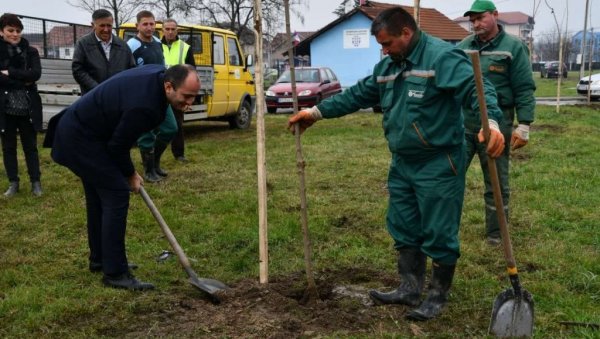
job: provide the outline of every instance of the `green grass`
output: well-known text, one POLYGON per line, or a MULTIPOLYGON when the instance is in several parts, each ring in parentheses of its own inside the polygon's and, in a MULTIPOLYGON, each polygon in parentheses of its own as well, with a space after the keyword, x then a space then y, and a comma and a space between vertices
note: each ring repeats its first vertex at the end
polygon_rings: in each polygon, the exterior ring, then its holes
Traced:
MULTIPOLYGON (((540 78, 540 72, 534 72, 533 77, 536 84, 536 91, 535 93, 536 97, 556 97, 557 93, 557 85, 558 81, 557 78, 540 78)), ((561 89, 560 91, 561 97, 574 96, 578 96, 576 90, 576 86, 579 81, 579 71, 573 71, 568 73, 567 79, 563 78, 561 80, 561 89)))
MULTIPOLYGON (((157 263, 154 258, 169 246, 140 197, 132 196, 127 233, 128 259, 141 265, 135 275, 156 284, 159 290, 151 293, 133 293, 100 287, 100 275, 87 273, 87 248, 83 194, 79 180, 67 170, 51 162, 48 149, 41 149, 43 198, 30 197, 27 179, 21 180, 25 189, 13 199, 0 198, 0 337, 124 337, 130 328, 144 328, 147 314, 159 316, 193 294, 177 262, 157 263)), ((558 321, 578 321, 600 323, 600 208, 600 124, 598 106, 593 109, 582 107, 562 107, 559 115, 550 107, 538 107, 529 145, 515 153, 511 166, 511 228, 514 250, 523 286, 533 294, 536 302, 535 333, 538 338, 578 337, 597 338, 599 331, 562 327, 558 321)), ((232 283, 246 278, 258 279, 258 256, 255 130, 231 131, 224 124, 196 123, 186 126, 188 164, 177 164, 168 153, 163 166, 171 172, 167 181, 145 186, 189 257, 198 274, 232 283)), ((393 274, 395 265, 391 242, 384 226, 386 203, 385 180, 390 157, 383 137, 380 114, 358 113, 343 118, 319 122, 303 136, 309 215, 315 269, 372 269, 393 274)), ((482 182, 479 166, 470 167, 460 236, 462 253, 448 309, 440 320, 419 324, 424 332, 437 337, 485 337, 493 298, 508 286, 501 251, 484 244, 482 182)), ((304 270, 298 210, 299 204, 294 138, 285 130, 287 115, 266 115, 270 276, 283 276, 304 270)), ((397 333, 370 333, 389 337, 411 335, 404 320, 388 319, 399 324, 397 333)), ((132 152, 138 165, 139 154, 132 152)))

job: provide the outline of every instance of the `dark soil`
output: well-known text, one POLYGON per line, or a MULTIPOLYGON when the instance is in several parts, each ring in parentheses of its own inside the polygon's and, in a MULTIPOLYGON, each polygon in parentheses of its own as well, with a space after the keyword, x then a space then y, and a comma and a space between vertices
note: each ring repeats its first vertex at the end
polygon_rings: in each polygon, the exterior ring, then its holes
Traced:
POLYGON ((370 337, 392 332, 404 332, 404 335, 421 335, 419 324, 405 323, 400 331, 398 321, 404 322, 403 317, 408 310, 406 306, 373 306, 368 297, 368 286, 384 284, 389 287, 397 284, 397 277, 366 270, 351 270, 318 273, 315 277, 320 299, 309 301, 305 295, 306 279, 303 272, 284 277, 274 278, 267 284, 261 284, 256 280, 244 280, 237 283, 223 295, 222 302, 218 305, 213 304, 199 294, 181 301, 169 311, 160 316, 156 314, 146 314, 147 326, 130 330, 125 336, 138 337, 194 337, 225 338, 287 338, 329 336, 355 336, 370 337))

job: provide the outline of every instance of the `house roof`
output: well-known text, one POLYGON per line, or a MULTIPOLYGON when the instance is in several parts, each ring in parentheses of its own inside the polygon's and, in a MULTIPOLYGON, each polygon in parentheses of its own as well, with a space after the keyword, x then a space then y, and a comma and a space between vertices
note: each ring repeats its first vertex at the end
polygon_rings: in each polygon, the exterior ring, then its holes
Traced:
POLYGON ((76 25, 75 28, 71 25, 67 26, 55 26, 48 32, 47 37, 47 42, 48 46, 74 46, 77 39, 90 32, 92 28, 90 26, 76 25), (78 35, 75 38, 74 34, 78 35))
MULTIPOLYGON (((273 38, 271 41, 271 45, 273 50, 283 49, 284 47, 287 51, 287 47, 285 46, 285 42, 289 40, 287 34, 288 33, 277 33, 273 38)), ((294 32, 297 33, 301 42, 304 40, 308 37, 315 33, 314 31, 298 31, 294 32)))
MULTIPOLYGON (((470 33, 434 8, 426 8, 420 7, 420 29, 429 34, 444 40, 461 40, 467 36, 470 33)), ((367 1, 366 5, 358 7, 355 10, 361 11, 373 21, 379 13, 386 9, 398 6, 394 4, 383 3, 372 1, 367 1)), ((401 5, 401 7, 411 14, 414 12, 414 7, 401 5)))
MULTIPOLYGON (((431 8, 420 8, 420 29, 433 36, 446 40, 460 41, 470 33, 459 25, 435 9, 431 8)), ((343 21, 359 13, 365 16, 371 20, 375 19, 379 13, 386 9, 393 7, 397 7, 398 5, 372 1, 366 1, 366 4, 355 8, 322 28, 299 43, 296 49, 299 54, 308 54, 308 44, 317 37, 343 21)), ((406 10, 412 14, 414 10, 412 6, 399 5, 406 10)))
MULTIPOLYGON (((512 12, 498 12, 498 21, 502 24, 516 25, 521 24, 535 24, 533 17, 526 14, 518 11, 512 12)), ((459 17, 453 20, 456 22, 465 22, 469 21, 469 17, 459 17)))

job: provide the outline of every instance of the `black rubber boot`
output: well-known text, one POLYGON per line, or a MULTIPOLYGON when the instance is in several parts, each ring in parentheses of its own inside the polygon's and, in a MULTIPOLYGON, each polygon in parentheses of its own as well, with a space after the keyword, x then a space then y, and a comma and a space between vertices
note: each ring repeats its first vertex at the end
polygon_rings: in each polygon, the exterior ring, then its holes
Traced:
POLYGON ((386 293, 374 290, 369 291, 370 298, 378 305, 387 304, 402 304, 412 306, 417 306, 420 302, 421 293, 423 288, 426 263, 426 256, 419 249, 413 248, 405 248, 399 250, 398 265, 398 271, 400 276, 401 282, 399 286, 396 290, 386 293))
POLYGON ((140 151, 144 168, 144 179, 148 182, 152 183, 157 182, 162 180, 163 178, 156 173, 155 168, 154 151, 153 149, 147 150, 140 149, 140 151))
POLYGON ((445 305, 447 301, 448 293, 451 287, 456 265, 445 265, 433 262, 432 276, 427 297, 419 307, 410 311, 406 316, 407 319, 419 321, 424 321, 429 320, 439 315, 442 309, 445 305))
POLYGON ((163 154, 167 147, 167 144, 164 143, 156 140, 155 145, 154 152, 154 156, 155 172, 160 176, 165 177, 169 174, 161 168, 160 164, 161 158, 163 154))
POLYGON ((11 181, 13 182, 9 182, 9 186, 7 190, 6 192, 5 190, 4 196, 9 197, 11 197, 15 195, 19 190, 19 182, 17 181, 11 181))

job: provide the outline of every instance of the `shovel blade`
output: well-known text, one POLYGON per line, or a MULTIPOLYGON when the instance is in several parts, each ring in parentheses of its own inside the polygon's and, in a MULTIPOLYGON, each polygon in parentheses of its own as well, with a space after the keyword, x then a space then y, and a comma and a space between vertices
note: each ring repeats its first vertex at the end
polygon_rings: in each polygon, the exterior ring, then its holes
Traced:
POLYGON ((523 290, 520 296, 516 296, 511 288, 499 294, 495 301, 489 330, 489 333, 501 338, 508 337, 531 337, 533 333, 534 317, 534 304, 530 292, 523 290))
POLYGON ((217 280, 205 278, 189 277, 189 282, 194 286, 204 292, 207 293, 211 301, 216 304, 219 304, 221 300, 218 293, 229 289, 229 287, 223 283, 217 280))

